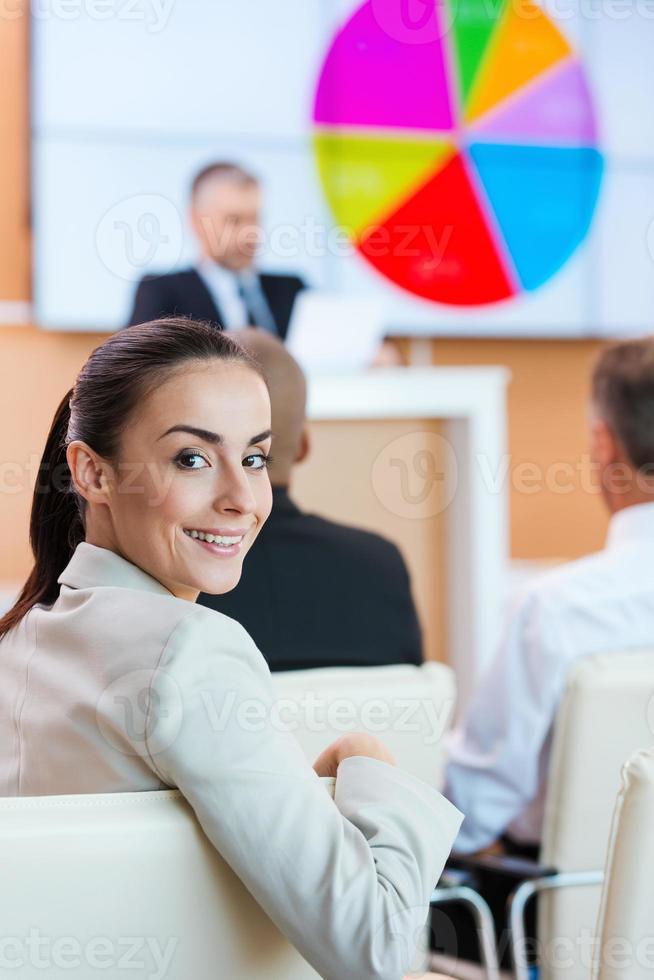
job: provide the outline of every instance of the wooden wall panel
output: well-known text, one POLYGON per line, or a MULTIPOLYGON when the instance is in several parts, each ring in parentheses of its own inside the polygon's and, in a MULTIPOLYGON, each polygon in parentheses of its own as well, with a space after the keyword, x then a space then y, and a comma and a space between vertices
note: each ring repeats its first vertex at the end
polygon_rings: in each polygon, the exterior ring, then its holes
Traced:
POLYGON ((440 365, 467 364, 505 364, 513 374, 508 393, 510 469, 511 551, 515 558, 573 558, 602 547, 609 519, 590 474, 587 433, 587 407, 590 374, 594 360, 602 345, 591 341, 544 341, 448 340, 433 342, 433 362, 440 365))
POLYGON ((30 293, 29 138, 28 87, 29 35, 26 11, 28 4, 24 3, 10 13, 6 5, 0 20, 0 146, 2 150, 0 154, 0 300, 28 300, 30 293))

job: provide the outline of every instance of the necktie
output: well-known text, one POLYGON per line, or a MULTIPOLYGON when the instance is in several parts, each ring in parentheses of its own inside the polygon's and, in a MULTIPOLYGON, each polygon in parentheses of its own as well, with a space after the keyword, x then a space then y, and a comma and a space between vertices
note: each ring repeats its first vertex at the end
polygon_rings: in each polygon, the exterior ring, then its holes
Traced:
POLYGON ((278 337, 278 330, 273 316, 260 284, 258 277, 250 273, 238 276, 238 291, 245 305, 252 323, 278 337))

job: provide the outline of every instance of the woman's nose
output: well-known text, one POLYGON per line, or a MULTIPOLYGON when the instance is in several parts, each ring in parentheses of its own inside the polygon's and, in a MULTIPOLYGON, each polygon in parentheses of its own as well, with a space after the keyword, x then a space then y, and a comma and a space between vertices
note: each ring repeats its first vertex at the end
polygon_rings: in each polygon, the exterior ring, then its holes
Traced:
POLYGON ((216 495, 214 506, 217 511, 233 510, 243 513, 252 513, 255 508, 255 499, 248 475, 239 460, 238 465, 229 465, 224 469, 216 495))

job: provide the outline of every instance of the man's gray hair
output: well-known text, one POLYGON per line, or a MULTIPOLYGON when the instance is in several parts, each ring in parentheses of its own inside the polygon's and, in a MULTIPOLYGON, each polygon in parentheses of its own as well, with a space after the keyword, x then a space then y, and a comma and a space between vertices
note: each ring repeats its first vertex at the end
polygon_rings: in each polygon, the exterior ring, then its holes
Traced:
POLYGON ((191 199, 195 200, 203 185, 214 180, 224 180, 241 185, 258 185, 258 178, 238 164, 226 161, 218 161, 207 165, 194 176, 191 187, 191 199))
POLYGON ((594 401, 602 418, 612 430, 624 449, 631 463, 641 472, 654 476, 654 336, 620 343, 608 348, 599 356, 593 373, 592 390, 594 401))

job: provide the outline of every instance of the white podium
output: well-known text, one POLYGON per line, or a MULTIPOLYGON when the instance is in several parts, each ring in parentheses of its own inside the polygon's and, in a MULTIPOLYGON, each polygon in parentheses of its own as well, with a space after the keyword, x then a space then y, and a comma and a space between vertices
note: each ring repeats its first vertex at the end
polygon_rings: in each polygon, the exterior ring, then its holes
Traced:
POLYGON ((509 555, 506 394, 509 372, 501 367, 407 367, 334 375, 313 375, 309 380, 308 416, 311 420, 436 419, 445 422, 444 435, 456 457, 457 481, 445 514, 447 521, 447 596, 449 623, 449 657, 458 677, 458 710, 467 703, 475 681, 492 656, 498 639, 509 555))

